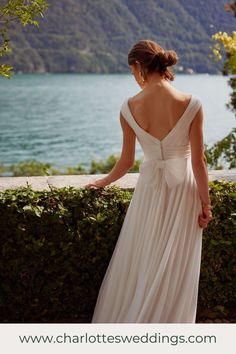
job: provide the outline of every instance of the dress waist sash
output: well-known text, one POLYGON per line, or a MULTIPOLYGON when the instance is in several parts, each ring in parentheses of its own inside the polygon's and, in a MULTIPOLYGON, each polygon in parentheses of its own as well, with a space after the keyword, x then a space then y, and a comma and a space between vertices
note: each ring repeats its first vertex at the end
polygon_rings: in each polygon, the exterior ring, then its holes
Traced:
POLYGON ((141 163, 139 168, 140 176, 147 184, 151 185, 155 185, 158 181, 157 173, 159 169, 163 169, 164 178, 169 188, 172 188, 184 181, 187 170, 187 160, 190 155, 183 157, 178 157, 166 159, 151 159, 145 160, 141 163))

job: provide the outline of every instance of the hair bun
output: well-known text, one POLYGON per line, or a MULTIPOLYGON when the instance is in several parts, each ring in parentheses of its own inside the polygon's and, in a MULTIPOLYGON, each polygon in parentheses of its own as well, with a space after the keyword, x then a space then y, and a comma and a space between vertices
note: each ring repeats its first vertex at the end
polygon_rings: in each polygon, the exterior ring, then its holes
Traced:
POLYGON ((166 67, 171 66, 176 64, 178 60, 178 57, 175 51, 171 50, 167 50, 167 51, 159 53, 160 61, 161 65, 164 67, 166 67))
POLYGON ((172 50, 168 50, 166 51, 162 51, 158 52, 153 55, 151 60, 148 66, 150 70, 155 71, 157 67, 158 68, 162 71, 165 71, 168 66, 171 66, 176 64, 178 59, 176 52, 172 50))

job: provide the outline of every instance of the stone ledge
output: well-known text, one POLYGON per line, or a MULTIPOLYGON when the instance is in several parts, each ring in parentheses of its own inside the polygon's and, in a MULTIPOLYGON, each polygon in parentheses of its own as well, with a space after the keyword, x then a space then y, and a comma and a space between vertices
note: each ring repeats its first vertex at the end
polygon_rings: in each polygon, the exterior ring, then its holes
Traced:
MULTIPOLYGON (((96 179, 106 176, 106 174, 94 174, 92 175, 66 175, 44 176, 18 177, 0 177, 0 191, 3 191, 7 189, 14 189, 20 187, 27 187, 27 183, 31 186, 33 190, 50 190, 50 185, 59 188, 65 187, 69 187, 69 186, 78 188, 82 187, 96 179)), ((115 185, 123 189, 132 189, 135 187, 139 174, 140 173, 128 173, 122 177, 114 182, 111 183, 110 186, 115 185)), ((220 180, 222 179, 236 182, 236 169, 232 169, 228 170, 209 170, 208 175, 209 181, 216 180, 216 179, 220 180)))

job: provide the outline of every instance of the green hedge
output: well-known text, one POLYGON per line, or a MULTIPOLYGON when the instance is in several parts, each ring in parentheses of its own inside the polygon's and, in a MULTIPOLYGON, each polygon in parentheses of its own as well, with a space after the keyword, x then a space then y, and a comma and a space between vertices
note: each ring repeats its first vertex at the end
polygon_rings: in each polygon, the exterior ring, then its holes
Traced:
MULTIPOLYGON (((57 189, 52 187, 50 191, 34 191, 29 187, 5 191, 0 193, 0 250, 1 254, 0 271, 0 322, 5 323, 59 323, 90 323, 98 293, 99 288, 113 251, 129 204, 132 196, 132 191, 125 191, 115 186, 109 186, 98 189, 75 188, 71 187, 57 189)), ((224 181, 213 181, 209 183, 211 197, 213 204, 214 219, 203 233, 203 247, 198 310, 217 309, 222 312, 226 309, 232 307, 235 301, 236 287, 235 273, 236 269, 235 252, 235 207, 236 183, 224 181)))

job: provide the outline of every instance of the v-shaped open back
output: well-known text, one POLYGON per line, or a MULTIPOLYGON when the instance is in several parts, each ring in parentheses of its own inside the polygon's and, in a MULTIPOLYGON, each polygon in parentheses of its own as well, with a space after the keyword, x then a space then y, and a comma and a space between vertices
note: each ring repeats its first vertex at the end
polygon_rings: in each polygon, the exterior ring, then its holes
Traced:
POLYGON ((164 142, 167 138, 169 138, 177 128, 188 112, 190 108, 193 101, 194 96, 192 94, 191 97, 187 106, 185 110, 172 129, 168 132, 164 138, 160 139, 159 139, 151 134, 145 130, 138 124, 131 111, 129 105, 129 97, 126 101, 127 110, 134 123, 137 128, 141 130, 144 134, 146 134, 154 140, 158 141, 160 143, 164 142))

